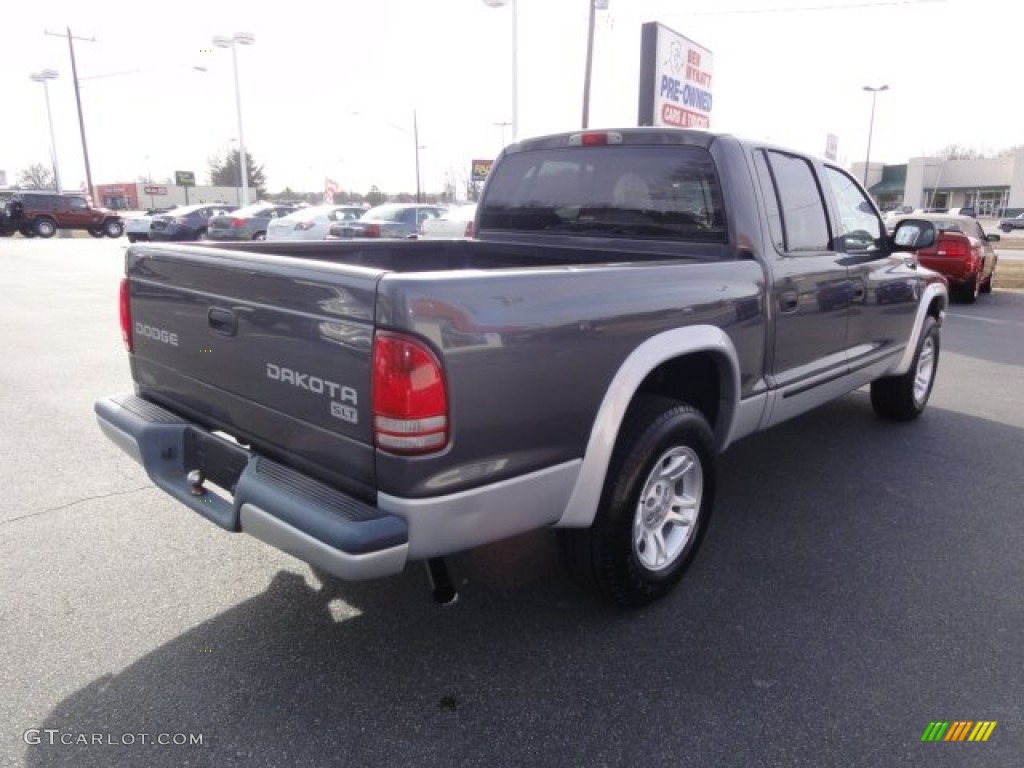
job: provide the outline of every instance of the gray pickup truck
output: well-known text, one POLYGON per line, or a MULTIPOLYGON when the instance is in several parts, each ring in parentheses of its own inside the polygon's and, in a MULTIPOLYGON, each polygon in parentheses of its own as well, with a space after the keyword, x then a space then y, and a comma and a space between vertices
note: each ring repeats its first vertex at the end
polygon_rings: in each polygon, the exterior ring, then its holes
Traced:
POLYGON ((935 241, 928 221, 903 220, 892 235, 856 180, 839 167, 776 147, 703 132, 635 128, 552 135, 506 147, 490 173, 477 213, 475 240, 137 245, 128 248, 119 304, 135 392, 101 399, 94 407, 104 433, 143 466, 155 485, 226 530, 246 532, 340 579, 357 580, 398 573, 411 561, 425 561, 439 601, 454 598, 444 556, 541 527, 557 527, 569 571, 617 605, 640 606, 669 592, 691 562, 708 522, 716 487, 716 457, 733 442, 869 384, 873 409, 885 417, 910 421, 924 410, 935 379, 947 292, 944 279, 917 264, 912 252, 935 241))

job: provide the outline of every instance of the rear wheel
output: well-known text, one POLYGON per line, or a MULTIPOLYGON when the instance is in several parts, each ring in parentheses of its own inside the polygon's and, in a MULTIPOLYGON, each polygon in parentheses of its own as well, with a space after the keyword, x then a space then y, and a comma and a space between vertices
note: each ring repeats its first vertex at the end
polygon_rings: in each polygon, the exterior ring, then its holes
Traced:
POLYGON ((266 232, 258 232, 253 236, 253 240, 261 241, 266 240, 266 232))
POLYGON ((994 266, 992 271, 989 275, 981 284, 979 288, 980 293, 985 294, 989 294, 992 292, 995 269, 994 266))
POLYGON ((939 327, 934 317, 927 315, 910 369, 903 375, 883 378, 872 382, 870 390, 872 406, 879 415, 897 421, 907 421, 917 418, 925 409, 933 387, 937 371, 940 349, 939 327))
POLYGON ((36 235, 42 238, 52 238, 57 232, 57 228, 56 224, 53 220, 46 218, 39 218, 34 223, 33 230, 36 235))
POLYGON ((678 583, 697 552, 713 503, 715 484, 715 452, 713 435, 703 415, 690 405, 663 397, 640 395, 627 414, 610 463, 597 513, 591 528, 582 530, 565 529, 559 532, 562 554, 573 576, 611 602, 628 607, 639 607, 665 595, 678 583))
POLYGON ((979 274, 974 274, 968 282, 958 287, 956 291, 956 296, 961 303, 972 304, 976 302, 980 291, 979 274))
POLYGON ((101 229, 88 229, 88 233, 95 238, 100 238, 104 236, 104 231, 101 229))
POLYGON ((127 237, 129 243, 135 243, 137 239, 137 236, 132 234, 128 234, 127 237))
POLYGON ((1005 233, 1008 233, 1012 231, 1013 227, 1010 225, 1004 225, 999 228, 1005 233))
POLYGON ((33 238, 37 235, 31 226, 25 226, 19 230, 23 237, 29 238, 33 238))

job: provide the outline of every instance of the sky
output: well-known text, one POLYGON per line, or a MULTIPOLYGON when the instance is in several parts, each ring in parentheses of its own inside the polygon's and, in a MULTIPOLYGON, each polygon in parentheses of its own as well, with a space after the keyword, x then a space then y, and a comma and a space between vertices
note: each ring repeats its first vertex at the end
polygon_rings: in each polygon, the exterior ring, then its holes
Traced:
MULTIPOLYGON (((418 125, 422 187, 439 193, 448 177, 463 187, 473 158, 492 158, 511 137, 512 104, 514 42, 518 51, 519 137, 577 129, 581 122, 589 0, 517 0, 518 35, 513 35, 512 8, 490 8, 481 0, 301 0, 269 5, 233 1, 142 4, 117 0, 37 0, 6 16, 0 31, 0 166, 12 184, 20 170, 33 163, 48 164, 50 143, 43 89, 28 74, 49 67, 60 74, 49 86, 58 161, 65 187, 76 187, 86 179, 67 39, 49 32, 94 39, 74 43, 93 183, 114 183, 149 176, 160 182, 178 170, 194 171, 200 184, 208 180, 208 158, 234 148, 239 134, 231 51, 212 46, 212 37, 249 31, 256 43, 236 49, 245 147, 264 168, 270 190, 321 191, 325 176, 364 194, 372 184, 389 193, 415 190, 414 114, 418 125)), ((711 128, 823 155, 828 133, 837 136, 841 164, 865 161, 872 97, 862 86, 890 86, 877 96, 870 159, 898 163, 957 144, 987 152, 1024 144, 1024 101, 1016 88, 1024 4, 1011 0, 613 0, 597 15, 592 76, 590 127, 622 127, 636 124, 641 24, 656 20, 714 53, 711 128)))

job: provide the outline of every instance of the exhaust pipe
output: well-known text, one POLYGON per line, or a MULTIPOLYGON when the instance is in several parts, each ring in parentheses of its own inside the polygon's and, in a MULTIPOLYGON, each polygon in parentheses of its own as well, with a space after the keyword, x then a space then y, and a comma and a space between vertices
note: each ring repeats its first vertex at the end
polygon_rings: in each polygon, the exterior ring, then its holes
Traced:
POLYGON ((441 558, 431 558, 426 561, 427 572, 434 601, 440 605, 445 606, 454 604, 458 598, 458 594, 451 579, 450 573, 445 560, 441 558))

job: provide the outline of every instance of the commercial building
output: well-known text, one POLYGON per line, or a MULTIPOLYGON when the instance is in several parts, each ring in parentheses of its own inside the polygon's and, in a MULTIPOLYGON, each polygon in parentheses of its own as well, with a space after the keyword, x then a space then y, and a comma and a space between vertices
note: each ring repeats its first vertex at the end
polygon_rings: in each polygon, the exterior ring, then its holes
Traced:
MULTIPOLYGON (((1024 212, 1024 148, 1013 154, 1002 157, 966 160, 947 160, 931 157, 916 157, 901 165, 870 164, 867 175, 867 189, 881 208, 887 209, 902 205, 924 208, 974 207, 979 216, 1009 216, 1024 212)), ((857 178, 864 178, 864 163, 854 163, 852 171, 857 178)))
POLYGON ((237 206, 241 198, 241 189, 236 187, 208 186, 204 185, 185 187, 172 184, 159 184, 144 182, 122 182, 124 183, 102 184, 96 186, 97 204, 116 210, 139 210, 151 208, 165 208, 176 205, 193 204, 209 202, 237 206))

